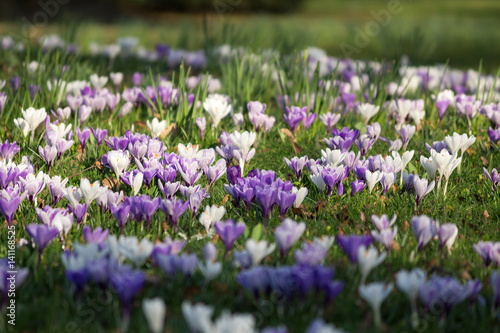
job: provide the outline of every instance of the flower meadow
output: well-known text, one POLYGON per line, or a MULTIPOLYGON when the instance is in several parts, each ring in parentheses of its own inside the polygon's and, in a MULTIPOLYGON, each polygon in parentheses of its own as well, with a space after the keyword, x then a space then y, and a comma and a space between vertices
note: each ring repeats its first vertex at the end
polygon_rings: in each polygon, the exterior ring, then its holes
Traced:
POLYGON ((40 38, 36 44, 23 44, 8 37, 1 37, 2 76, 0 83, 0 212, 3 217, 0 251, 0 291, 3 331, 91 332, 350 332, 491 331, 499 327, 500 285, 499 199, 500 83, 495 75, 472 69, 461 70, 442 65, 420 67, 398 62, 380 62, 333 58, 314 46, 288 55, 267 49, 257 52, 227 45, 190 52, 159 44, 152 50, 141 47, 139 40, 127 36, 110 45, 75 45, 52 35, 40 38))

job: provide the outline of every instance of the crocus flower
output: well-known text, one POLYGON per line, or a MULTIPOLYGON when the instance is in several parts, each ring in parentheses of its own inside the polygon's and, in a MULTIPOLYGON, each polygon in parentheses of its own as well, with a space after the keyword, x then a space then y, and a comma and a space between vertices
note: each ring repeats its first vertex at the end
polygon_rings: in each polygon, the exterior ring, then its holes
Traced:
POLYGON ((277 244, 268 244, 268 241, 263 240, 256 242, 252 237, 245 242, 245 248, 250 254, 252 258, 252 262, 254 266, 259 265, 261 261, 275 250, 277 244))
POLYGON ((200 138, 200 142, 204 141, 203 140, 204 132, 206 128, 206 119, 203 117, 198 117, 196 120, 196 125, 198 126, 199 130, 200 138))
POLYGON ((382 303, 392 291, 393 287, 393 283, 385 284, 380 282, 377 282, 366 285, 359 285, 359 293, 362 298, 370 305, 374 314, 374 322, 376 327, 380 330, 381 324, 381 315, 380 308, 382 303))
POLYGON ((116 179, 119 181, 122 174, 128 166, 130 162, 130 156, 128 151, 112 150, 106 154, 107 158, 107 165, 112 169, 116 176, 116 179))
POLYGON ((244 163, 249 160, 255 153, 255 147, 251 151, 250 148, 254 143, 256 138, 256 132, 250 132, 246 131, 242 133, 236 131, 229 136, 233 144, 239 148, 240 152, 234 152, 239 154, 239 156, 234 156, 239 159, 239 164, 241 168, 243 175, 244 173, 244 163))
POLYGON ((308 189, 306 187, 302 187, 299 189, 298 189, 295 187, 292 188, 292 194, 293 192, 296 196, 293 206, 295 208, 299 208, 308 193, 308 189))
POLYGON ((183 301, 182 306, 181 304, 182 313, 189 327, 192 332, 213 332, 213 326, 211 318, 214 312, 214 308, 210 306, 207 306, 201 303, 192 304, 188 301, 183 301))
POLYGON ((420 285, 419 290, 419 299, 429 312, 436 304, 441 304, 443 311, 441 314, 443 320, 454 306, 463 301, 468 295, 463 285, 457 280, 451 277, 442 277, 434 276, 426 282, 420 285))
POLYGON ((379 254, 377 250, 373 247, 368 248, 363 245, 358 247, 357 261, 359 269, 361 273, 361 284, 364 285, 367 278, 369 274, 373 269, 381 264, 385 259, 387 254, 384 252, 379 254))
POLYGON ((364 134, 360 136, 358 140, 355 141, 355 143, 359 150, 362 156, 365 156, 368 150, 372 147, 375 142, 375 140, 371 138, 366 134, 364 134))
POLYGON ((389 173, 382 173, 383 175, 380 181, 381 182, 384 194, 386 194, 388 190, 394 183, 396 179, 396 173, 392 172, 387 172, 389 173))
POLYGON ((38 149, 40 155, 47 165, 48 169, 49 173, 50 172, 50 168, 57 156, 57 148, 54 146, 48 146, 48 145, 43 148, 40 145, 38 149))
POLYGON ((396 275, 396 284, 399 290, 403 292, 409 299, 411 307, 412 315, 414 317, 417 313, 417 304, 416 302, 420 286, 425 282, 426 277, 426 273, 419 268, 414 268, 410 272, 404 269, 399 271, 396 275))
POLYGON ((411 221, 411 225, 418 242, 418 251, 422 250, 424 246, 438 234, 439 226, 439 222, 430 218, 424 214, 420 216, 414 216, 411 221))
POLYGON ((133 298, 141 289, 145 281, 145 274, 139 270, 133 270, 128 266, 125 265, 111 274, 110 279, 111 285, 118 295, 123 308, 122 324, 125 332, 128 324, 131 308, 131 303, 133 298))
POLYGON ((456 238, 458 234, 458 229, 456 225, 452 223, 445 223, 440 226, 439 229, 438 233, 440 248, 446 247, 449 254, 451 251, 451 249, 456 238))
POLYGON ((37 127, 46 120, 47 114, 45 111, 45 108, 37 109, 31 107, 25 110, 23 108, 22 111, 23 118, 19 118, 14 120, 16 127, 24 134, 25 138, 29 132, 31 132, 30 143, 31 144, 33 143, 34 133, 37 127))
POLYGON ((83 233, 84 241, 88 243, 90 243, 103 244, 106 240, 107 236, 108 238, 109 230, 107 229, 103 230, 102 227, 98 227, 93 230, 88 226, 84 226, 83 229, 83 233))
POLYGON ((488 267, 491 263, 492 259, 492 255, 493 249, 496 245, 496 243, 494 244, 491 242, 485 242, 481 241, 476 244, 473 245, 473 247, 474 251, 480 255, 484 262, 486 267, 488 267))
POLYGON ((261 188, 255 190, 255 194, 257 202, 262 211, 264 228, 267 220, 273 206, 276 202, 277 198, 278 190, 269 186, 261 188))
POLYGON ((364 181, 360 180, 356 180, 351 183, 351 197, 353 197, 356 193, 360 192, 364 189, 366 185, 364 181))
POLYGON ((498 141, 500 141, 500 128, 498 128, 494 130, 490 127, 488 129, 488 136, 491 142, 492 142, 495 144, 497 144, 498 141))
POLYGON ((365 126, 367 124, 370 118, 377 114, 380 108, 381 107, 377 106, 367 103, 359 104, 357 110, 359 113, 363 118, 365 122, 365 126))
POLYGON ((48 184, 49 191, 51 195, 53 205, 55 206, 63 196, 63 191, 68 180, 68 178, 63 179, 62 181, 60 176, 55 176, 51 178, 47 175, 46 174, 45 180, 46 184, 48 184))
POLYGON ((187 210, 189 203, 189 201, 184 202, 182 199, 173 199, 171 200, 167 199, 163 199, 161 202, 159 207, 166 216, 170 223, 172 223, 174 227, 174 231, 177 232, 177 224, 180 217, 187 210))
POLYGON ((146 227, 149 231, 149 227, 152 216, 155 214, 158 209, 161 202, 161 198, 157 197, 152 199, 147 195, 141 195, 138 203, 142 214, 144 217, 146 223, 146 227))
POLYGON ((312 124, 316 118, 317 115, 316 114, 311 112, 308 114, 307 115, 307 111, 303 114, 302 123, 305 129, 308 129, 312 124))
POLYGON ((372 214, 371 219, 376 228, 380 231, 391 228, 394 223, 396 222, 397 216, 398 215, 393 215, 393 216, 390 221, 388 217, 388 216, 384 214, 380 217, 373 215, 372 214))
POLYGON ((33 240, 37 244, 39 256, 38 265, 41 261, 41 256, 43 251, 48 244, 56 238, 59 233, 59 231, 57 228, 48 226, 44 224, 30 223, 26 228, 27 233, 33 240))
POLYGON ((110 205, 109 208, 111 212, 117 221, 120 227, 121 234, 123 234, 123 227, 127 220, 128 219, 131 207, 130 205, 124 202, 123 202, 119 204, 115 206, 116 205, 110 205))
POLYGON ((4 160, 8 161, 13 159, 14 155, 18 153, 20 151, 20 147, 19 146, 18 147, 16 142, 9 143, 9 141, 7 140, 3 142, 5 143, 0 143, 0 157, 4 160))
POLYGON ((426 171, 430 179, 434 179, 435 177, 436 172, 438 169, 439 165, 434 161, 433 160, 432 156, 429 158, 427 158, 422 155, 420 157, 420 162, 426 171))
POLYGON ((97 129, 91 128, 93 135, 96 140, 98 147, 98 149, 106 137, 108 133, 106 129, 102 130, 101 128, 95 128, 97 129))
POLYGON ((387 253, 388 252, 389 252, 391 244, 395 237, 397 233, 397 226, 396 226, 391 230, 390 228, 381 230, 380 231, 374 230, 372 230, 371 234, 374 239, 385 247, 387 253))
POLYGON ((492 183, 493 191, 496 191, 496 189, 498 185, 500 182, 500 175, 495 168, 492 170, 491 174, 489 173, 487 169, 483 167, 483 171, 484 173, 492 183))
POLYGON ((419 203, 420 203, 424 196, 428 194, 434 189, 435 181, 432 181, 430 185, 428 185, 428 180, 424 178, 420 179, 418 175, 414 175, 413 178, 413 183, 415 191, 416 196, 415 203, 415 211, 417 208, 419 203))
POLYGON ((402 125, 400 131, 396 125, 395 129, 398 134, 403 142, 403 150, 406 150, 407 147, 410 139, 415 134, 416 128, 415 126, 411 125, 402 125))
POLYGON ((306 164, 308 160, 308 157, 306 156, 299 158, 295 156, 290 160, 285 157, 284 160, 286 164, 295 174, 298 180, 300 180, 303 169, 306 164))
POLYGON ((231 249, 237 239, 244 233, 245 229, 245 224, 242 222, 238 222, 236 225, 233 220, 228 220, 224 222, 220 221, 219 222, 215 222, 214 226, 216 231, 220 238, 225 244, 226 253, 231 249))
POLYGON ((280 252, 281 257, 283 258, 296 241, 299 239, 305 230, 306 226, 304 222, 297 223, 291 219, 287 218, 282 222, 282 224, 275 229, 275 233, 276 243, 280 252))
POLYGON ((88 140, 90 136, 91 132, 89 127, 86 127, 82 129, 79 128, 81 127, 77 127, 76 132, 78 139, 82 147, 82 150, 86 149, 85 148, 86 143, 88 140))
POLYGON ((341 115, 339 114, 334 114, 330 112, 325 113, 327 114, 319 115, 319 117, 321 121, 327 128, 327 132, 330 133, 332 129, 332 128, 340 119, 341 115))
POLYGON ((79 228, 79 226, 86 217, 87 213, 87 204, 85 203, 81 204, 78 204, 74 207, 70 205, 68 205, 68 208, 71 212, 75 218, 78 226, 79 228))
POLYGON ((368 170, 366 170, 365 173, 366 184, 368 185, 369 191, 371 193, 376 184, 382 179, 384 175, 382 172, 378 171, 372 172, 368 170))
POLYGON ((373 239, 371 236, 363 235, 357 236, 359 235, 342 236, 338 235, 337 240, 342 249, 347 255, 350 261, 353 266, 358 260, 358 255, 359 247, 362 246, 368 247, 373 241, 373 239))
POLYGON ((294 203, 297 195, 291 192, 278 190, 277 199, 276 197, 276 202, 278 205, 280 212, 280 216, 283 221, 284 216, 289 209, 294 203))
POLYGON ((220 121, 225 117, 232 111, 232 107, 228 100, 225 96, 218 94, 209 94, 206 98, 203 104, 205 111, 211 116, 212 120, 212 127, 215 128, 219 125, 220 121))
POLYGON ((224 207, 225 206, 217 207, 216 205, 210 206, 207 205, 204 211, 200 214, 200 218, 199 220, 200 222, 204 227, 207 233, 211 231, 213 226, 216 222, 221 221, 226 211, 224 207))
POLYGON ((147 126, 149 129, 151 133, 151 138, 155 138, 159 137, 165 128, 166 128, 167 124, 166 120, 159 121, 156 117, 150 122, 151 121, 147 120, 147 126))
POLYGON ((157 297, 152 299, 144 299, 142 303, 142 309, 145 317, 146 317, 150 331, 153 333, 159 333, 163 332, 164 323, 166 314, 166 306, 164 301, 161 298, 157 297))
POLYGON ((90 181, 86 178, 82 178, 80 181, 80 190, 84 198, 85 204, 86 202, 87 207, 98 197, 107 192, 108 188, 107 186, 100 186, 100 182, 98 181, 93 182, 95 183, 90 183, 90 181))

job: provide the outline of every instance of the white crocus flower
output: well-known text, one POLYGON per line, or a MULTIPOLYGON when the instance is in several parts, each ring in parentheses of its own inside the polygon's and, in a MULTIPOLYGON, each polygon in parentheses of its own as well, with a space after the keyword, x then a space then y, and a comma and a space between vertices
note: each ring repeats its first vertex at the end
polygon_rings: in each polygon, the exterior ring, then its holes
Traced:
POLYGON ((144 175, 142 172, 138 172, 134 177, 132 171, 129 175, 129 181, 132 186, 132 189, 135 196, 138 194, 143 184, 143 179, 144 175))
POLYGON ((203 104, 205 111, 209 113, 212 119, 212 127, 217 127, 221 120, 229 114, 232 110, 232 106, 228 102, 226 97, 222 95, 218 94, 212 94, 208 95, 203 104))
POLYGON ((310 176, 311 181, 315 184, 320 191, 323 192, 326 186, 322 177, 321 174, 313 175, 312 173, 310 176))
POLYGON ((44 108, 38 109, 32 108, 34 107, 30 107, 26 110, 22 109, 23 118, 19 118, 15 120, 15 124, 17 128, 21 130, 26 137, 27 133, 31 132, 31 138, 30 143, 32 143, 34 135, 34 132, 39 125, 45 121, 47 114, 44 108))
POLYGON ((194 146, 190 143, 187 144, 187 146, 179 142, 178 147, 178 152, 179 156, 180 156, 187 159, 196 159, 200 157, 201 153, 199 153, 199 146, 194 146))
POLYGON ((83 195, 85 203, 86 203, 88 208, 92 202, 98 197, 107 192, 108 188, 107 186, 100 186, 100 182, 98 181, 93 182, 95 183, 90 183, 90 181, 86 178, 82 178, 80 182, 80 189, 83 195))
POLYGON ((361 284, 364 284, 370 272, 384 261, 386 257, 386 252, 378 253, 378 250, 371 246, 368 250, 363 244, 358 249, 358 263, 359 269, 361 273, 361 284))
POLYGON ((69 186, 69 187, 63 189, 63 194, 65 198, 69 201, 72 207, 76 207, 80 202, 83 197, 83 193, 80 188, 77 188, 73 186, 69 186))
POLYGON ((324 149, 326 150, 321 150, 322 158, 323 162, 325 162, 332 168, 334 168, 340 164, 345 158, 347 154, 347 152, 342 153, 341 150, 332 150, 328 148, 324 149))
POLYGON ((358 111, 364 119, 365 120, 365 124, 367 124, 370 118, 377 114, 380 108, 381 107, 377 106, 367 103, 363 103, 358 106, 358 111))
POLYGON ((254 143, 256 138, 256 132, 250 132, 246 131, 242 133, 236 131, 229 136, 229 137, 232 142, 235 146, 239 148, 240 152, 235 151, 235 155, 239 158, 239 164, 241 169, 241 173, 244 174, 244 163, 250 159, 255 153, 255 149, 249 150, 254 143))
POLYGON ((159 333, 163 332, 164 325, 166 313, 166 306, 164 301, 161 298, 157 297, 152 299, 144 299, 142 305, 142 309, 145 317, 146 317, 150 331, 153 333, 159 333))
POLYGON ((202 303, 192 304, 188 301, 183 301, 181 307, 182 313, 192 333, 193 332, 213 332, 213 326, 211 318, 214 312, 214 308, 203 304, 202 303))
POLYGON ((220 262, 214 262, 207 260, 204 265, 200 264, 199 263, 199 268, 206 280, 206 281, 210 281, 218 277, 220 274, 222 270, 222 263, 220 262))
POLYGON ((254 266, 258 265, 263 259, 274 251, 277 245, 275 244, 268 245, 268 242, 264 240, 257 242, 251 238, 246 241, 245 245, 245 249, 249 252, 252 258, 252 262, 254 266))
POLYGON ((90 80, 92 84, 97 90, 101 90, 106 84, 108 81, 108 77, 104 76, 99 76, 96 74, 94 74, 90 76, 90 80))
POLYGON ((160 121, 156 118, 154 118, 150 123, 149 119, 147 122, 147 126, 151 132, 151 134, 152 138, 156 138, 160 136, 163 131, 166 127, 167 125, 166 120, 160 121))
POLYGON ((22 118, 18 118, 13 120, 16 127, 23 135, 25 138, 30 133, 31 129, 28 123, 22 118))
POLYGON ((420 162, 426 171, 430 179, 434 179, 435 177, 436 172, 439 166, 433 159, 432 156, 429 158, 423 157, 425 156, 420 156, 420 162))
POLYGON ((144 238, 139 242, 136 236, 132 236, 126 237, 122 235, 118 240, 117 249, 120 254, 132 261, 135 265, 139 267, 145 262, 152 252, 154 248, 154 244, 146 238, 144 238))
POLYGON ((256 327, 256 321, 254 316, 250 314, 232 314, 225 309, 215 322, 215 326, 212 332, 217 333, 227 333, 231 332, 246 333, 252 333, 257 332, 256 327))
POLYGON ((210 206, 207 205, 205 209, 200 216, 199 222, 205 227, 207 233, 209 233, 211 229, 212 231, 213 226, 216 222, 221 221, 226 211, 224 207, 225 206, 217 207, 216 205, 210 206))
POLYGON ((382 172, 378 171, 372 172, 368 170, 366 170, 365 173, 366 182, 368 186, 369 190, 370 194, 371 193, 376 184, 381 180, 384 174, 382 172))
POLYGON ((118 150, 114 150, 107 153, 107 157, 108 163, 111 167, 115 173, 117 180, 120 181, 121 174, 122 174, 124 170, 128 167, 130 160, 129 152, 127 151, 118 150))
POLYGON ((307 195, 308 194, 308 190, 306 187, 302 187, 299 189, 298 189, 295 187, 292 188, 292 193, 294 193, 296 194, 296 198, 292 207, 299 208, 301 204, 307 195))
POLYGON ((426 278, 426 273, 419 268, 415 268, 410 272, 403 269, 398 272, 396 276, 396 284, 399 290, 403 292, 409 299, 412 313, 412 317, 418 318, 417 311, 417 303, 416 303, 419 287, 425 282, 426 278))
POLYGON ((71 131, 72 125, 72 124, 67 125, 67 126, 63 123, 59 122, 61 123, 56 124, 58 125, 50 123, 49 126, 51 130, 52 131, 56 133, 57 133, 60 138, 66 138, 67 134, 71 131))
POLYGON ((380 308, 382 303, 387 297, 391 292, 393 288, 393 283, 385 284, 380 282, 377 282, 366 285, 361 285, 359 288, 359 293, 362 298, 370 305, 374 314, 374 319, 375 325, 380 331, 381 325, 381 317, 380 308))

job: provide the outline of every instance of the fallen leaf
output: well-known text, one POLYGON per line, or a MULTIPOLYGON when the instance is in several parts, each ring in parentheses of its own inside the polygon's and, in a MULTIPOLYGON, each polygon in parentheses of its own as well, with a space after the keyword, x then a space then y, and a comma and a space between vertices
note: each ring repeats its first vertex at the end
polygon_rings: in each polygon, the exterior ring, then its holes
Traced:
POLYGON ((113 188, 117 183, 117 180, 113 178, 109 178, 104 179, 102 183, 107 186, 108 186, 109 189, 113 188))
POLYGON ((486 211, 488 210, 484 210, 483 215, 485 218, 486 219, 488 219, 490 216, 488 212, 486 211))
POLYGON ((295 215, 302 217, 304 217, 303 205, 300 205, 299 208, 296 208, 292 206, 292 211, 294 214, 295 215))
POLYGON ((399 243, 397 243, 394 239, 391 243, 390 247, 392 251, 396 251, 396 252, 400 251, 400 248, 399 243))
POLYGON ((487 159, 483 156, 480 157, 482 162, 484 166, 487 166, 489 163, 487 159))
POLYGON ((135 125, 139 127, 142 127, 143 128, 147 126, 146 123, 145 123, 141 121, 135 121, 134 124, 135 125))
POLYGON ((178 131, 177 125, 175 123, 171 123, 168 127, 164 129, 160 135, 161 140, 165 139, 166 136, 170 134, 173 138, 174 137, 177 135, 178 131))
POLYGON ((223 199, 220 204, 220 206, 224 205, 229 199, 230 195, 228 193, 223 199))
POLYGON ((362 222, 366 222, 366 217, 364 213, 362 212, 360 212, 360 219, 362 222))
POLYGON ((405 232, 410 228, 409 222, 406 220, 404 220, 402 226, 402 231, 405 232))

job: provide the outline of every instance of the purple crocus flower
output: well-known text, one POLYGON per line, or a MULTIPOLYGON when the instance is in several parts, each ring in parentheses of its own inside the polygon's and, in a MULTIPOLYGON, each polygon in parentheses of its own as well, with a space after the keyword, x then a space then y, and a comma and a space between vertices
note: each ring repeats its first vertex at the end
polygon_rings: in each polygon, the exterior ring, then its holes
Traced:
POLYGON ((490 139, 490 141, 494 143, 495 145, 500 139, 500 128, 498 128, 494 130, 490 127, 488 129, 488 135, 490 139))
POLYGON ((307 107, 302 108, 302 109, 296 106, 292 106, 291 109, 287 107, 286 108, 286 113, 282 114, 291 131, 294 132, 294 131, 299 124, 303 119, 307 110, 307 107))
POLYGON ((83 98, 81 95, 77 96, 73 96, 70 94, 69 93, 66 97, 66 100, 69 106, 73 112, 77 112, 75 111, 81 106, 83 102, 83 98))
POLYGON ((430 185, 428 185, 428 180, 424 178, 420 179, 418 175, 414 175, 413 178, 413 183, 415 191, 416 196, 415 205, 415 210, 417 209, 418 205, 421 201, 425 195, 429 194, 433 189, 435 185, 435 181, 432 181, 430 185))
POLYGON ((37 244, 39 256, 38 265, 40 265, 42 253, 46 246, 56 238, 60 231, 57 228, 48 226, 49 225, 43 224, 32 223, 26 226, 26 230, 28 234, 33 240, 37 244))
POLYGON ((92 133, 95 138, 99 149, 101 144, 106 137, 108 132, 107 131, 106 129, 102 130, 101 128, 95 128, 97 129, 91 128, 92 133))
POLYGON ((142 83, 143 77, 143 75, 142 74, 138 72, 134 72, 132 77, 132 81, 134 85, 134 86, 138 86, 142 83))
POLYGON ((14 215, 18 208, 20 204, 25 198, 26 194, 20 195, 17 189, 7 188, 0 191, 0 211, 7 221, 10 228, 11 226, 14 215))
POLYGON ((221 240, 225 243, 226 254, 231 249, 237 239, 244 233, 245 229, 245 223, 239 221, 236 225, 232 219, 223 222, 219 221, 214 224, 214 227, 221 240))
POLYGON ((285 256, 288 251, 294 244, 300 238, 304 232, 306 228, 305 222, 298 223, 288 218, 282 222, 282 224, 275 229, 275 234, 276 242, 282 258, 285 256))
POLYGON ((158 181, 158 186, 164 195, 165 199, 172 199, 177 191, 179 190, 180 186, 180 182, 167 182, 163 185, 161 181, 158 181))
POLYGON ((380 137, 381 131, 381 127, 379 123, 377 122, 376 122, 371 125, 369 125, 365 128, 367 128, 366 133, 371 139, 376 140, 380 137))
POLYGON ((403 150, 406 150, 408 144, 411 137, 415 134, 416 128, 415 126, 406 124, 402 126, 400 131, 395 125, 396 132, 400 135, 402 142, 403 140, 403 150))
POLYGON ((342 181, 343 173, 344 170, 340 168, 333 168, 327 167, 321 171, 321 176, 328 190, 328 196, 331 196, 334 188, 337 183, 339 184, 338 187, 338 195, 341 196, 343 191, 342 181))
POLYGON ((74 208, 70 205, 68 203, 68 208, 74 216, 76 220, 78 227, 81 224, 87 213, 87 207, 86 203, 82 203, 84 204, 77 204, 74 208))
POLYGON ((448 251, 451 251, 451 248, 458 234, 458 229, 456 225, 452 223, 445 223, 440 226, 438 231, 439 245, 441 249, 445 246, 447 247, 448 251))
POLYGON ((205 164, 203 165, 203 169, 208 182, 211 189, 216 180, 220 178, 225 174, 226 170, 226 161, 223 159, 219 159, 214 166, 209 166, 205 164))
POLYGON ((492 289, 493 293, 493 304, 492 308, 496 311, 500 305, 500 274, 498 270, 492 273, 490 279, 490 285, 492 289))
POLYGON ((43 150, 41 146, 37 147, 40 155, 47 165, 48 169, 48 172, 50 172, 50 168, 52 164, 56 158, 58 152, 56 147, 47 145, 43 148, 43 150))
MULTIPOLYGON (((302 119, 302 123, 305 129, 308 129, 312 124, 316 118, 317 116, 316 114, 311 112, 308 116, 305 112, 302 119)), ((305 107, 306 109, 307 111, 307 107, 305 107)))
POLYGON ((103 230, 102 227, 97 227, 97 228, 93 230, 88 226, 84 226, 83 229, 83 233, 84 241, 87 243, 104 244, 107 238, 109 233, 108 229, 103 230))
POLYGON ((483 167, 483 171, 488 178, 491 182, 492 183, 493 191, 497 191, 496 190, 497 187, 500 182, 500 175, 495 168, 492 170, 491 174, 489 173, 487 169, 483 167))
POLYGON ((124 202, 123 202, 118 205, 110 205, 109 208, 111 212, 117 221, 120 227, 121 234, 123 234, 123 227, 125 223, 126 223, 130 213, 131 207, 128 203, 124 202))
POLYGON ((76 134, 80 143, 82 147, 82 150, 85 150, 85 146, 90 136, 91 132, 88 126, 82 129, 79 128, 81 127, 77 127, 76 132, 76 134))
POLYGON ((319 117, 321 121, 327 128, 327 132, 330 133, 332 129, 332 128, 340 119, 341 116, 342 115, 329 112, 327 113, 319 116, 319 117))
POLYGON ((302 156, 304 157, 299 158, 295 156, 290 160, 286 158, 284 158, 284 160, 286 164, 295 174, 298 180, 300 180, 304 166, 307 164, 308 158, 307 156, 302 156))
POLYGON ((480 255, 484 262, 486 267, 488 267, 491 263, 492 259, 491 255, 493 251, 494 244, 493 243, 488 241, 488 242, 479 241, 478 243, 473 245, 473 247, 474 251, 480 255))
POLYGON ((92 107, 87 105, 81 105, 78 109, 78 117, 80 124, 82 124, 83 126, 84 123, 89 117, 92 112, 92 107))
POLYGON ((350 261, 353 265, 357 263, 358 250, 360 246, 364 245, 367 249, 373 241, 373 237, 368 235, 354 235, 346 236, 342 235, 337 236, 337 240, 339 244, 343 250, 348 256, 350 261))
POLYGON ((200 142, 203 142, 204 130, 205 132, 206 126, 206 118, 202 117, 198 117, 196 120, 196 125, 198 126, 200 135, 200 142))
POLYGON ((264 187, 260 187, 255 189, 255 196, 258 204, 262 211, 263 217, 263 224, 265 228, 266 222, 269 216, 271 209, 276 202, 277 198, 278 190, 269 186, 264 187))
POLYGON ((241 169, 239 165, 235 165, 227 168, 226 176, 229 183, 229 184, 234 185, 236 185, 238 181, 242 176, 241 173, 241 169))
POLYGON ((378 230, 378 231, 382 231, 391 228, 394 223, 396 222, 397 216, 395 215, 389 220, 388 216, 384 214, 380 217, 373 215, 372 214, 371 219, 373 223, 378 230))
POLYGON ((147 195, 142 195, 140 196, 139 205, 140 209, 143 217, 144 217, 146 224, 147 230, 149 230, 149 227, 152 216, 155 214, 158 209, 161 202, 161 198, 159 197, 152 199, 147 195))
POLYGON ((356 180, 351 183, 351 197, 352 197, 357 193, 363 191, 363 190, 366 186, 365 182, 361 180, 356 180))
POLYGON ((361 136, 360 137, 359 139, 355 141, 355 143, 359 150, 362 156, 364 157, 369 149, 372 147, 375 142, 375 140, 370 138, 368 135, 365 134, 361 136))
POLYGON ((13 141, 15 142, 10 143, 7 139, 4 143, 0 143, 0 157, 4 160, 8 161, 12 159, 16 153, 17 154, 20 150, 20 147, 17 146, 17 142, 13 141))
POLYGON ((439 222, 430 218, 424 214, 420 216, 414 216, 411 221, 411 225, 418 242, 418 251, 422 250, 424 246, 436 236, 438 232, 439 228, 439 222))
POLYGON ((177 232, 177 224, 180 216, 188 209, 189 201, 184 202, 182 199, 177 199, 173 198, 172 200, 168 199, 163 199, 160 204, 159 207, 163 212, 166 216, 170 223, 172 223, 174 227, 174 232, 177 232))
POLYGON ((421 285, 418 292, 419 298, 429 312, 437 304, 443 307, 443 311, 441 314, 443 320, 454 306, 463 301, 468 295, 466 292, 465 287, 456 279, 452 277, 443 277, 435 276, 421 285))
POLYGON ((140 270, 133 270, 130 266, 124 265, 119 267, 116 271, 112 272, 110 276, 110 283, 118 295, 123 307, 123 315, 122 320, 126 328, 128 325, 128 321, 130 316, 131 304, 133 297, 138 294, 145 282, 145 274, 140 270))
POLYGON ((296 194, 286 191, 278 190, 277 198, 276 202, 278 205, 280 212, 280 216, 283 221, 284 216, 289 209, 294 203, 296 198, 296 194))
POLYGON ((16 94, 19 88, 20 82, 20 78, 18 76, 14 76, 10 78, 10 84, 12 88, 14 95, 16 94))
POLYGON ((384 246, 387 252, 389 252, 390 248, 391 245, 393 240, 397 234, 397 226, 396 226, 391 230, 390 228, 379 231, 374 230, 370 233, 376 241, 384 246))

